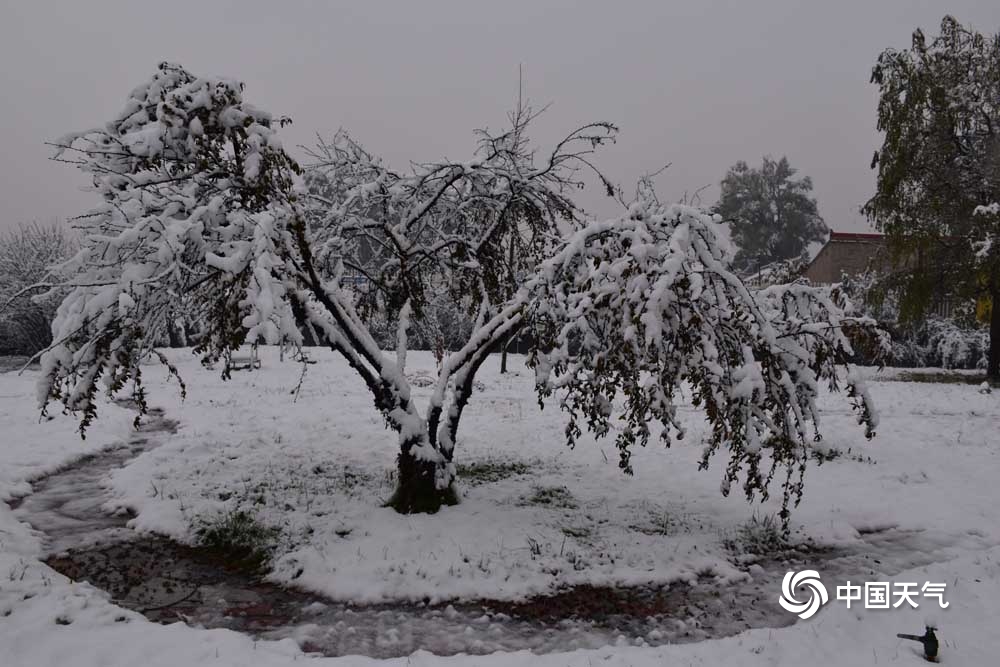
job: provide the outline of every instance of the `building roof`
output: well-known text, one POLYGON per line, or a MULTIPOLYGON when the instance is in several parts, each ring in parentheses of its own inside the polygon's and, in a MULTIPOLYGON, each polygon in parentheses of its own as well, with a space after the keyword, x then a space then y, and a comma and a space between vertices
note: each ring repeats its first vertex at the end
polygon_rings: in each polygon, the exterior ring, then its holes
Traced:
POLYGON ((883 242, 885 239, 884 235, 877 233, 865 233, 839 232, 831 231, 828 242, 839 241, 870 241, 883 242))

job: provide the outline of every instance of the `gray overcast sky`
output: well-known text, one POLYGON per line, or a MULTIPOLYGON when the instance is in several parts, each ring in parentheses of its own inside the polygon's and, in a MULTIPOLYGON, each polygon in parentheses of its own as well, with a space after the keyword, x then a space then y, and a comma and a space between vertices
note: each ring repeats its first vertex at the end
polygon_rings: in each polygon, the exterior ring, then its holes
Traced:
MULTIPOLYGON (((473 145, 472 128, 501 125, 517 93, 518 66, 523 63, 526 95, 537 104, 554 103, 533 134, 542 144, 588 120, 610 120, 623 128, 618 143, 598 156, 599 167, 614 181, 629 187, 641 173, 672 163, 658 182, 664 195, 673 198, 709 184, 702 201, 712 204, 725 169, 740 158, 756 164, 764 154, 787 155, 794 167, 813 178, 821 213, 834 230, 864 230, 868 226, 856 209, 871 194, 874 180, 868 165, 876 144, 874 87, 867 83, 871 66, 883 47, 906 47, 915 26, 933 34, 946 12, 985 33, 1000 30, 1000 3, 996 0, 914 0, 736 1, 556 2, 543 0, 379 2, 215 2, 203 0, 31 2, 0 0, 0 147, 0 230, 21 220, 65 218, 89 208, 94 196, 79 191, 84 181, 71 167, 46 160, 51 152, 43 143, 67 132, 103 124, 119 112, 130 89, 150 75, 160 60, 177 61, 198 75, 230 75, 246 82, 246 98, 257 106, 295 119, 283 133, 286 146, 310 142, 314 132, 347 128, 370 149, 400 168, 409 160, 467 159, 473 145)), ((616 209, 593 188, 580 199, 591 211, 607 215, 616 209)))

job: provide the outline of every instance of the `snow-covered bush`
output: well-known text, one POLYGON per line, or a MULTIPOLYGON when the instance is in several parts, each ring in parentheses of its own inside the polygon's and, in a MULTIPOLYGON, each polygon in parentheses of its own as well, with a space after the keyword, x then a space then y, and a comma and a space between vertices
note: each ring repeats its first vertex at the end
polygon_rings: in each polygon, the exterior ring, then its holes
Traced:
POLYGON ((990 338, 988 328, 984 326, 972 327, 963 325, 953 319, 930 317, 916 326, 903 328, 900 335, 893 341, 892 358, 894 365, 906 367, 937 367, 949 369, 985 369, 987 365, 990 338))
POLYGON ((740 561, 751 561, 754 557, 765 556, 773 556, 786 551, 792 546, 778 518, 771 514, 759 515, 755 513, 748 521, 724 535, 722 541, 724 547, 740 561))
POLYGON ((885 361, 899 367, 937 367, 949 369, 985 369, 987 365, 990 339, 989 327, 978 322, 971 303, 965 303, 954 309, 950 317, 929 315, 915 322, 902 321, 900 314, 900 292, 891 279, 874 272, 867 272, 856 276, 846 277, 841 286, 858 311, 878 321, 892 336, 891 353, 885 361))
MULTIPOLYGON (((146 405, 139 361, 154 350, 177 312, 197 313, 205 328, 197 349, 208 364, 246 344, 304 345, 308 335, 342 355, 370 389, 375 407, 397 435, 399 475, 391 505, 401 511, 432 511, 454 500, 454 452, 461 415, 476 386, 475 374, 497 344, 522 331, 530 341, 540 399, 557 392, 569 416, 567 442, 574 445, 585 428, 602 437, 615 426, 622 467, 628 472, 630 447, 645 444, 659 421, 664 442, 683 435, 675 415, 680 387, 689 384, 710 425, 701 466, 720 448, 729 452, 722 492, 742 476, 746 496, 766 495, 774 474, 783 469, 784 512, 799 497, 811 443, 819 436, 816 400, 820 382, 839 387, 838 371, 853 352, 849 335, 872 334, 876 344, 883 342, 870 320, 846 314, 835 290, 789 284, 751 294, 731 268, 732 249, 718 234, 718 220, 693 207, 660 205, 647 181, 622 216, 601 222, 586 219, 570 198, 594 149, 613 139, 617 128, 605 122, 583 125, 544 153, 531 146, 525 133, 534 114, 522 107, 511 114, 511 129, 498 135, 482 131, 472 161, 416 164, 407 172, 395 172, 342 133, 315 152, 326 186, 313 189, 278 137, 280 121, 245 102, 240 82, 195 76, 175 65, 163 64, 151 80, 133 90, 123 112, 103 128, 69 135, 57 143, 90 178, 103 203, 81 219, 86 232, 81 252, 64 267, 74 275, 53 327, 54 343, 42 358, 41 404, 54 400, 82 414, 82 429, 96 416, 99 381, 110 394, 130 384, 139 406, 146 405), (414 400, 405 366, 410 337, 444 296, 467 311, 473 325, 465 341, 442 362, 423 412, 414 400), (375 314, 391 323, 396 354, 384 354, 373 329, 375 314), (617 399, 626 402, 620 420, 613 417, 617 399)), ((846 388, 870 437, 877 419, 862 383, 848 375, 846 388)))
POLYGON ((60 298, 65 295, 64 291, 49 288, 58 280, 52 269, 75 251, 75 242, 72 235, 61 224, 23 224, 12 230, 0 234, 0 355, 32 355, 48 346, 52 341, 51 326, 60 298), (30 287, 40 283, 36 290, 30 287))

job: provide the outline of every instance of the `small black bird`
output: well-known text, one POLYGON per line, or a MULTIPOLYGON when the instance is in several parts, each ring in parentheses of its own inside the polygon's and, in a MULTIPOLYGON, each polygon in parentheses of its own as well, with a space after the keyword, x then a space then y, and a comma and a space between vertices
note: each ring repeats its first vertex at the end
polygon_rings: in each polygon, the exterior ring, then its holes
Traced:
POLYGON ((924 650, 924 655, 925 659, 931 662, 936 662, 939 648, 939 643, 932 627, 926 626, 924 635, 920 636, 917 635, 898 633, 897 638, 907 639, 917 641, 922 643, 924 650))

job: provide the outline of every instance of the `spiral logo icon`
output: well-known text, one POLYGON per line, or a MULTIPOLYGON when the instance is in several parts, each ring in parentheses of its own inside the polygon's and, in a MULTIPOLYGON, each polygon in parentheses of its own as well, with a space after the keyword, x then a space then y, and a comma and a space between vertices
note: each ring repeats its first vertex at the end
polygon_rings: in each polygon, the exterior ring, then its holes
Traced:
POLYGON ((805 570, 797 573, 791 571, 787 572, 782 581, 782 591, 779 597, 779 603, 785 610, 796 614, 803 620, 811 618, 822 606, 828 602, 828 593, 824 585, 820 580, 820 574, 814 570, 805 570), (809 589, 809 599, 800 602, 795 596, 795 591, 801 587, 809 589))

